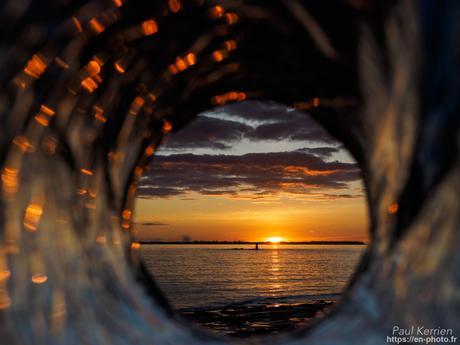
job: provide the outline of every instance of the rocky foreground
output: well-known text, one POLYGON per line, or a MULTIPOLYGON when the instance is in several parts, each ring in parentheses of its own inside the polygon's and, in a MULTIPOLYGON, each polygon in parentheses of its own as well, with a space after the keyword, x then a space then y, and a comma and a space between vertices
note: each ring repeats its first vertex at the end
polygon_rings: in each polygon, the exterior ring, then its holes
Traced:
POLYGON ((252 304, 234 305, 212 308, 205 308, 197 310, 185 310, 180 313, 187 319, 218 334, 239 337, 246 337, 254 335, 260 335, 277 334, 285 331, 294 330, 307 324, 315 318, 323 314, 326 309, 331 307, 334 302, 321 300, 316 302, 297 304, 282 304, 256 305, 252 304))

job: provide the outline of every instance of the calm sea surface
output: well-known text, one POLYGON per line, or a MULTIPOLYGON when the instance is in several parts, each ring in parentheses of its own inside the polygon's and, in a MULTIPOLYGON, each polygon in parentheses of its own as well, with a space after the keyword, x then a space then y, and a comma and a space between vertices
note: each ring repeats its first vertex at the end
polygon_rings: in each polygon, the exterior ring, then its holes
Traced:
POLYGON ((258 251, 252 250, 253 245, 141 245, 141 251, 145 264, 173 306, 179 309, 191 309, 234 304, 302 303, 324 299, 335 299, 343 290, 354 271, 365 248, 363 245, 260 245, 258 251), (244 248, 248 250, 235 250, 235 248, 244 248))

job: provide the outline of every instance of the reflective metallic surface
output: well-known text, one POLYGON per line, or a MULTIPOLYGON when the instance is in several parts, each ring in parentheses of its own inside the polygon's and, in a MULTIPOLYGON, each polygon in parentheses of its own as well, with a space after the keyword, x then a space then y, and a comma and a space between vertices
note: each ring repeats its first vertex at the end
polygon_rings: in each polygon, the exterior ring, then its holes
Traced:
POLYGON ((384 344, 394 324, 404 327, 416 326, 452 328, 459 335, 459 172, 459 94, 458 31, 459 3, 450 0, 441 3, 401 1, 390 2, 344 1, 324 2, 287 0, 269 4, 262 1, 95 1, 52 1, 7 0, 1 4, 0 97, 0 164, 1 168, 0 237, 0 340, 6 344, 189 344, 227 342, 208 337, 184 324, 170 312, 139 262, 139 243, 130 241, 130 224, 137 181, 165 135, 185 125, 197 113, 219 105, 251 99, 269 99, 309 112, 350 149, 361 165, 368 190, 372 243, 341 307, 314 328, 281 341, 285 343, 356 344, 384 344))

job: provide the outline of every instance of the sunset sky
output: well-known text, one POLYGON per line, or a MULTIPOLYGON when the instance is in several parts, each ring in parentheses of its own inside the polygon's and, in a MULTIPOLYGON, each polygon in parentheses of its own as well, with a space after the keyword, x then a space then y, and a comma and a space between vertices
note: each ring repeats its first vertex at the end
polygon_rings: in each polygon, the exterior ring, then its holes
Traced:
POLYGON ((199 115, 189 126, 171 135, 167 143, 158 150, 153 162, 140 181, 135 210, 135 233, 138 239, 173 241, 189 239, 194 240, 233 240, 262 241, 274 236, 289 241, 332 240, 367 240, 367 213, 359 169, 348 153, 316 123, 307 115, 273 103, 253 102, 232 105, 199 115))

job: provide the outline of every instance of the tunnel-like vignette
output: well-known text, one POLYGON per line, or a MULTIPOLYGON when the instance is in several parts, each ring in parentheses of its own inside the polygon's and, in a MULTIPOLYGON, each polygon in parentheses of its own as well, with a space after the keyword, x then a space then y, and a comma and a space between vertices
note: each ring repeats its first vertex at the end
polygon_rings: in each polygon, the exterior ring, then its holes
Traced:
POLYGON ((129 232, 137 180, 165 134, 186 124, 194 115, 216 105, 248 99, 271 100, 308 111, 347 148, 360 164, 368 194, 372 242, 341 307, 307 333, 298 333, 284 343, 354 344, 358 337, 361 344, 385 343, 395 324, 407 328, 415 323, 459 331, 458 268, 458 163, 458 83, 451 78, 459 74, 456 44, 459 3, 449 1, 433 5, 404 1, 335 1, 330 3, 289 0, 268 4, 264 1, 92 1, 44 2, 8 0, 1 5, 2 36, 0 118, 1 176, 0 335, 5 344, 95 343, 133 344, 138 343, 172 344, 220 342, 182 326, 166 312, 153 285, 144 290, 138 282, 149 283, 137 258, 138 243, 130 243, 129 232), (151 304, 146 297, 146 289, 155 297, 151 304))

